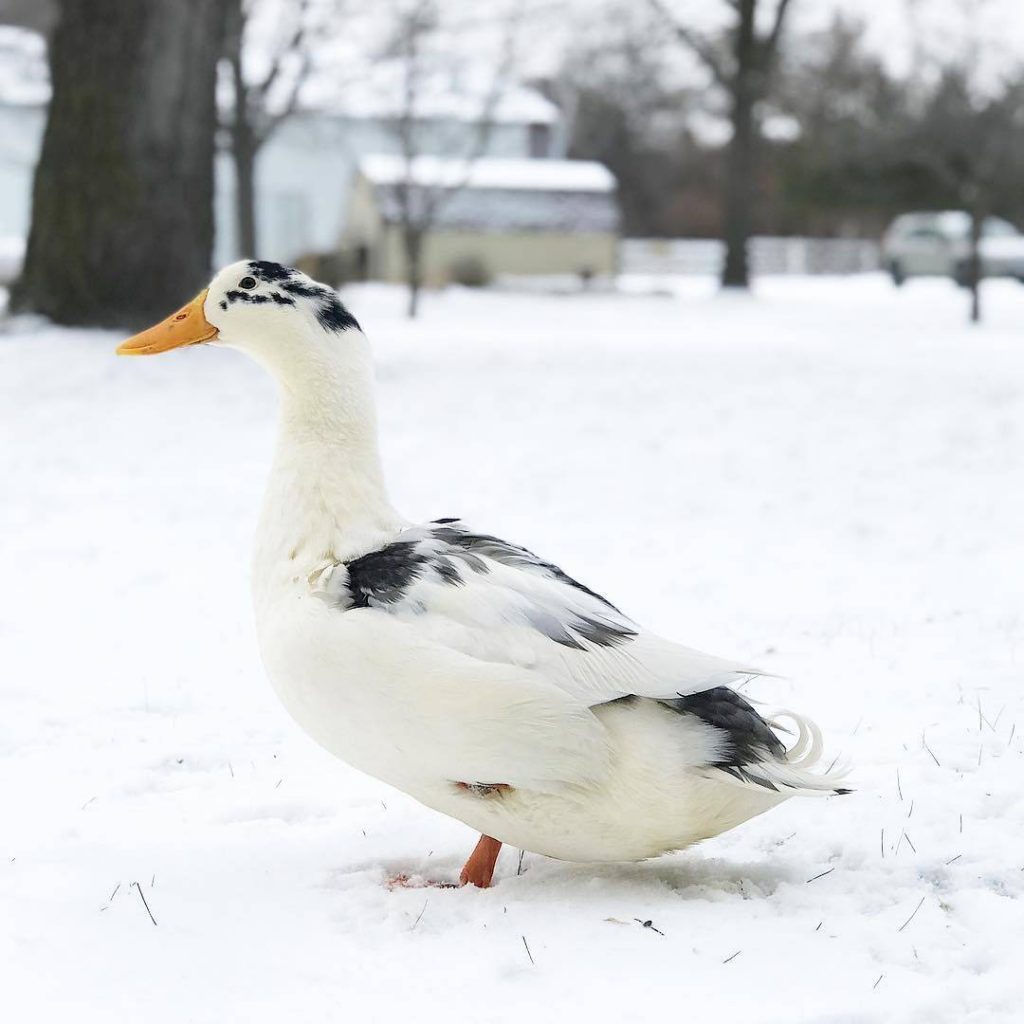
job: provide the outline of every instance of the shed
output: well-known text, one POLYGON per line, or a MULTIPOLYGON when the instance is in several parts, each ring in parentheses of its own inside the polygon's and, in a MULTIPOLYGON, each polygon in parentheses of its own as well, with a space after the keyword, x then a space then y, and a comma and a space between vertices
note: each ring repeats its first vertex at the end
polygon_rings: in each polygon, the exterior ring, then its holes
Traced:
POLYGON ((403 189, 408 188, 408 202, 416 217, 426 203, 434 204, 437 210, 424 246, 423 277, 432 286, 469 278, 487 279, 499 275, 612 275, 616 269, 619 216, 614 175, 602 164, 586 161, 484 158, 469 162, 421 155, 410 162, 396 155, 373 155, 360 160, 341 244, 361 276, 390 281, 403 281, 405 264, 401 233, 403 189))

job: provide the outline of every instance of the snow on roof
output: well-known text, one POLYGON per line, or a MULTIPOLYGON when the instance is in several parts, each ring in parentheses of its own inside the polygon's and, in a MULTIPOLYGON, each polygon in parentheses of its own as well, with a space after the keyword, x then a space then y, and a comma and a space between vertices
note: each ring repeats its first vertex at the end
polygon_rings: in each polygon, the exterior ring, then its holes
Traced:
MULTIPOLYGON (((580 161, 481 159, 472 163, 425 156, 413 160, 410 202, 415 209, 426 202, 429 189, 453 190, 437 208, 434 221, 437 226, 458 229, 497 231, 617 232, 620 214, 614 194, 615 179, 602 164, 580 161)), ((402 208, 396 186, 406 180, 406 163, 401 157, 379 155, 362 159, 359 172, 373 185, 378 210, 385 224, 401 221, 402 208)))
POLYGON ((403 157, 389 154, 377 154, 364 157, 359 162, 359 172, 374 185, 394 185, 408 180, 413 184, 424 187, 451 187, 464 186, 468 189, 530 190, 564 192, 612 193, 616 186, 616 179, 606 167, 598 162, 538 159, 482 158, 472 162, 426 155, 415 157, 409 167, 403 157))
POLYGON ((42 36, 29 30, 7 26, 0 26, 0 103, 19 106, 41 106, 49 101, 50 89, 45 42, 42 36))
MULTIPOLYGON (((506 124, 553 124, 559 119, 559 109, 534 89, 518 84, 510 84, 497 89, 491 98, 492 84, 479 81, 455 81, 437 76, 422 80, 410 106, 416 119, 478 121, 486 114, 491 122, 506 124)), ((319 109, 336 115, 361 119, 395 119, 404 113, 404 88, 399 67, 393 64, 376 66, 365 78, 339 88, 331 82, 330 76, 312 76, 301 91, 301 104, 308 109, 319 109)))

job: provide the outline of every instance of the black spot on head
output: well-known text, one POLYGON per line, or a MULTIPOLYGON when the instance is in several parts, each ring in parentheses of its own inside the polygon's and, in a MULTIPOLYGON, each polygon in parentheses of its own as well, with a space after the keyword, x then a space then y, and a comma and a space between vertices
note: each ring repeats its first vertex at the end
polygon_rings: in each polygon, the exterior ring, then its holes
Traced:
POLYGON ((334 290, 314 282, 304 280, 297 270, 269 261, 252 260, 247 265, 254 276, 262 282, 278 286, 281 290, 272 292, 269 300, 281 305, 295 305, 295 298, 299 297, 314 300, 314 314, 320 326, 326 331, 339 332, 352 328, 360 329, 358 322, 341 301, 334 290))
POLYGON ((282 290, 292 295, 315 300, 315 315, 320 326, 326 330, 340 332, 351 328, 360 329, 358 322, 341 301, 334 290, 312 282, 289 281, 281 285, 282 290))
POLYGON ((335 294, 331 292, 324 295, 317 307, 315 315, 321 326, 326 330, 337 332, 341 332, 351 328, 360 329, 358 322, 335 294))
POLYGON ((416 551, 415 541, 397 541, 382 548, 345 563, 348 571, 348 585, 352 607, 362 608, 392 604, 402 599, 407 588, 419 578, 428 559, 416 551))
POLYGON ((321 297, 329 291, 325 287, 314 282, 306 282, 295 280, 289 280, 281 284, 281 287, 290 294, 306 298, 321 297))
POLYGON ((223 310, 227 310, 228 306, 228 302, 226 300, 222 300, 219 304, 221 309, 223 310))
POLYGON ((250 271, 259 279, 268 283, 276 283, 288 280, 296 273, 293 269, 274 262, 253 260, 248 263, 250 271))
POLYGON ((253 294, 233 289, 226 292, 226 298, 229 303, 242 302, 250 304, 265 304, 271 301, 270 297, 257 293, 253 294))

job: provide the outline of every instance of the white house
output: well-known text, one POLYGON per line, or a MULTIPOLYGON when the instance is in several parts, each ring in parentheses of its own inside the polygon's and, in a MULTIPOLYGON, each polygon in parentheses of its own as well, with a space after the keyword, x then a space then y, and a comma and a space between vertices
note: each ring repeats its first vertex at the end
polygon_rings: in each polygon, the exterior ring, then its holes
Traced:
MULTIPOLYGON (((397 154, 401 151, 397 110, 378 102, 362 102, 363 97, 347 95, 344 101, 313 111, 303 111, 286 120, 262 148, 257 165, 257 230, 261 252, 287 262, 309 253, 334 251, 345 228, 345 220, 359 159, 370 154, 397 154)), ((481 139, 479 103, 466 103, 461 96, 426 97, 417 107, 415 149, 424 154, 480 152, 482 156, 541 159, 555 155, 562 139, 557 108, 534 90, 518 87, 506 90, 490 112, 488 128, 481 139)), ((217 165, 217 237, 214 262, 221 264, 237 256, 233 210, 233 171, 229 153, 220 153, 217 165)))
MULTIPOLYGON (((379 64, 367 78, 334 94, 328 82, 315 82, 303 97, 305 109, 284 121, 260 152, 256 170, 259 254, 240 254, 237 250, 233 202, 234 178, 230 154, 222 152, 217 156, 215 212, 216 236, 213 263, 218 266, 242 255, 259 255, 288 262, 310 253, 333 252, 345 231, 351 191, 360 158, 369 154, 396 154, 401 150, 396 126, 402 114, 394 100, 401 95, 394 69, 379 64)), ((416 150, 422 153, 479 153, 483 156, 542 160, 557 155, 564 144, 557 108, 534 90, 513 84, 490 99, 477 88, 452 89, 450 80, 420 89, 413 110, 416 150), (481 134, 481 110, 486 110, 488 129, 481 134)), ((43 39, 25 30, 0 27, 0 253, 14 251, 29 231, 33 172, 41 148, 49 91, 43 39)))
POLYGON ((45 45, 41 36, 24 30, 0 26, 0 285, 16 273, 24 240, 27 236, 30 219, 32 179, 45 125, 45 108, 50 93, 45 61, 45 45))
POLYGON ((341 249, 364 276, 391 281, 404 281, 406 261, 402 241, 402 196, 407 193, 407 204, 415 220, 429 205, 435 209, 421 258, 423 279, 429 285, 442 285, 454 280, 478 284, 500 275, 576 275, 586 279, 596 275, 611 276, 616 272, 619 213, 615 195, 616 181, 609 170, 597 162, 487 157, 471 162, 421 155, 410 164, 398 155, 374 155, 360 160, 341 242, 341 249))

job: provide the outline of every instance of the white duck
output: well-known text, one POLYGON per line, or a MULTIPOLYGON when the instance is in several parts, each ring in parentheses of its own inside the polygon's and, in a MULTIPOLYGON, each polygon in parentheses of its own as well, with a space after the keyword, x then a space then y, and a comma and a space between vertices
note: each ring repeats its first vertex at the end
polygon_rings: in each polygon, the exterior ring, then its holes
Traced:
POLYGON ((810 771, 822 752, 815 725, 793 714, 799 737, 788 752, 772 728, 730 685, 753 670, 682 646, 645 631, 607 601, 528 551, 448 519, 413 525, 395 511, 386 494, 378 453, 371 354, 366 338, 335 292, 292 269, 260 260, 228 265, 195 300, 163 322, 121 344, 119 354, 150 354, 201 342, 236 347, 266 366, 281 386, 280 432, 255 547, 253 591, 261 651, 274 688, 299 725, 337 757, 482 832, 460 881, 488 887, 502 843, 570 861, 633 861, 673 851, 728 830, 797 793, 840 792, 834 777, 810 771))

